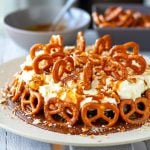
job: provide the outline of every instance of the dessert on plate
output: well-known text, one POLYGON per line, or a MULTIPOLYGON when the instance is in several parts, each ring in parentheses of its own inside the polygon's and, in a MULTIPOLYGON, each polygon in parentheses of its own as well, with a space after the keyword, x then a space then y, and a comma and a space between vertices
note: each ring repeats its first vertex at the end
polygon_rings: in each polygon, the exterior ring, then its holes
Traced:
POLYGON ((11 82, 5 90, 7 102, 6 103, 10 109, 14 110, 18 117, 31 124, 47 130, 69 134, 96 134, 105 134, 114 132, 130 130, 141 126, 149 121, 150 111, 150 67, 147 61, 139 52, 139 45, 134 42, 128 42, 121 45, 116 45, 112 46, 112 40, 109 35, 105 35, 97 39, 94 45, 86 46, 86 42, 82 32, 79 32, 77 36, 76 46, 63 46, 63 37, 59 35, 52 35, 48 44, 36 44, 31 47, 29 54, 26 58, 25 62, 21 65, 20 71, 15 74, 11 82))

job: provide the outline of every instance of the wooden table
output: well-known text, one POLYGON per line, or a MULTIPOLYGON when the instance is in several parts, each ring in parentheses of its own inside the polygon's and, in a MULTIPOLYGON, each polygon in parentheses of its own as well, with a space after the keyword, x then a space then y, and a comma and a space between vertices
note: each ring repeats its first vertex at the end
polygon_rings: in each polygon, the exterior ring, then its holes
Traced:
MULTIPOLYGON (((89 148, 73 147, 48 144, 36 141, 21 137, 6 131, 4 129, 0 129, 0 150, 53 150, 51 149, 58 150, 81 150, 89 149, 94 150, 117 150, 129 150, 133 149, 138 150, 143 150, 150 149, 150 142, 148 142, 145 144, 144 142, 140 142, 135 144, 123 146, 117 146, 106 148, 89 148), (147 148, 146 147, 147 144, 147 148)), ((0 55, 0 63, 2 63, 15 58, 22 56, 27 54, 27 51, 22 49, 18 47, 13 43, 7 37, 3 35, 3 37, 0 37, 0 45, 2 45, 4 46, 1 46, 0 55)), ((87 31, 89 32, 86 32, 85 36, 89 38, 87 38, 87 43, 91 44, 95 41, 96 37, 96 34, 92 31, 87 31)), ((148 52, 144 52, 145 55, 150 56, 150 53, 148 52)))

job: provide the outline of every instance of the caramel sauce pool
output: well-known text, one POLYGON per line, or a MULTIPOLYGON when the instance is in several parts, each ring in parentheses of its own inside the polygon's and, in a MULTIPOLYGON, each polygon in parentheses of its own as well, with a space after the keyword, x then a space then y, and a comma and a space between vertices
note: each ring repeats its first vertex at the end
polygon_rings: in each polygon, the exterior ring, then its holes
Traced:
POLYGON ((43 31, 62 31, 66 28, 65 25, 61 24, 60 24, 56 26, 55 26, 50 23, 46 24, 37 24, 30 26, 29 26, 23 29, 30 31, 40 31, 38 32, 43 31))

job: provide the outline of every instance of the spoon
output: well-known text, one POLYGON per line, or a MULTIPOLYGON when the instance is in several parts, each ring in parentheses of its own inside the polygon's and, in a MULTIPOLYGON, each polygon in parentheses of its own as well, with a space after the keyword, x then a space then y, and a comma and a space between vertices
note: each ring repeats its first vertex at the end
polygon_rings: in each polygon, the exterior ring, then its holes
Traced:
POLYGON ((60 21, 64 15, 76 1, 77 0, 67 0, 67 2, 66 3, 57 15, 51 23, 52 23, 52 28, 50 28, 54 30, 54 27, 55 29, 57 25, 60 21))

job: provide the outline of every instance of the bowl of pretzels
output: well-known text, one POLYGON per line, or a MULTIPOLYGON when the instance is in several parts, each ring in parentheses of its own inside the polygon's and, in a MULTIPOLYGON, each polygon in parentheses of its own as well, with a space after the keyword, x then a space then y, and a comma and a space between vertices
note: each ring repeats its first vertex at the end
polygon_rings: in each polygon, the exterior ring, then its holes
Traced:
POLYGON ((106 34, 110 34, 113 38, 114 39, 114 43, 112 44, 117 44, 115 43, 121 44, 127 42, 128 40, 138 42, 140 46, 143 51, 149 50, 149 46, 150 32, 150 9, 149 7, 136 4, 114 4, 108 3, 110 4, 97 4, 93 5, 92 12, 93 27, 97 32, 100 36, 102 36, 106 34))
POLYGON ((64 43, 68 45, 73 45, 76 39, 76 35, 79 30, 83 32, 88 28, 90 21, 90 15, 85 11, 81 9, 77 8, 72 8, 67 11, 61 20, 58 24, 54 25, 51 23, 54 19, 56 15, 60 10, 61 8, 57 6, 50 5, 48 6, 36 6, 28 8, 23 10, 19 10, 15 12, 8 14, 4 19, 4 28, 11 39, 19 46, 27 50, 34 44, 38 42, 39 43, 46 43, 50 41, 49 37, 52 35, 61 35, 65 37, 64 39, 64 43))

